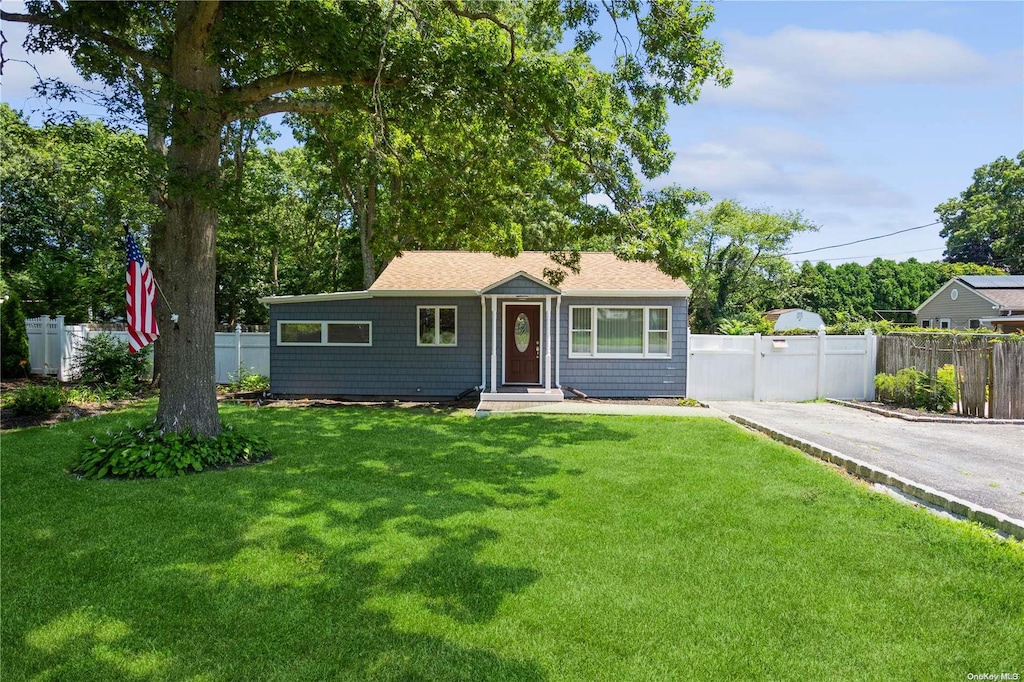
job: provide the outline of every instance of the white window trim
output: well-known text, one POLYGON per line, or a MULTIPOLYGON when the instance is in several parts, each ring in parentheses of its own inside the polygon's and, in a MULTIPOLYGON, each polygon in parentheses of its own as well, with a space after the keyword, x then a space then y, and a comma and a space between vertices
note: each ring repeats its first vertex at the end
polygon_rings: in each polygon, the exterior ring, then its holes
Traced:
POLYGON ((276 345, 293 347, 300 346, 306 346, 317 347, 321 346, 344 347, 371 347, 373 343, 373 325, 371 321, 363 320, 278 320, 277 327, 276 345), (369 343, 331 343, 327 342, 328 334, 327 328, 331 324, 364 324, 369 326, 369 343), (281 326, 285 324, 321 324, 321 341, 317 343, 313 342, 282 342, 281 326))
POLYGON ((952 329, 952 323, 951 318, 939 318, 937 326, 940 329, 952 329), (945 323, 945 326, 942 325, 945 323))
POLYGON ((417 306, 416 311, 415 330, 418 347, 454 348, 458 346, 458 305, 428 305, 426 306, 417 306), (440 344, 440 309, 449 308, 455 310, 455 338, 453 343, 445 344, 440 344), (420 315, 420 311, 425 309, 431 309, 435 311, 434 339, 434 343, 422 343, 419 331, 420 315))
POLYGON ((672 359, 672 311, 671 306, 655 306, 597 305, 577 306, 569 305, 569 321, 568 358, 573 359, 583 359, 587 358, 604 359, 672 359), (643 344, 642 353, 597 353, 597 317, 596 312, 597 308, 606 309, 643 309, 643 344), (578 308, 591 310, 591 347, 589 353, 581 353, 573 351, 573 331, 587 331, 573 327, 573 311, 578 308), (667 353, 649 353, 649 336, 652 331, 666 333, 667 337, 667 353), (649 326, 649 313, 652 309, 666 311, 667 330, 651 330, 649 326))

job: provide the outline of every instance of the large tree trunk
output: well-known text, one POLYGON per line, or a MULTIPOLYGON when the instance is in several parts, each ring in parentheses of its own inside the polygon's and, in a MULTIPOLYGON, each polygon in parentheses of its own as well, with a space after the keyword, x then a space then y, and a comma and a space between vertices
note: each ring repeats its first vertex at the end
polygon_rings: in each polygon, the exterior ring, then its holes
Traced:
POLYGON ((215 329, 216 207, 221 121, 217 100, 220 87, 220 69, 208 58, 210 33, 217 9, 215 2, 182 2, 177 5, 176 31, 171 63, 172 79, 182 91, 172 116, 171 143, 169 150, 169 208, 165 233, 155 245, 163 271, 161 286, 180 321, 173 323, 165 307, 160 309, 161 342, 164 355, 157 419, 162 428, 177 432, 187 431, 210 437, 221 432, 215 389, 214 333, 215 329))

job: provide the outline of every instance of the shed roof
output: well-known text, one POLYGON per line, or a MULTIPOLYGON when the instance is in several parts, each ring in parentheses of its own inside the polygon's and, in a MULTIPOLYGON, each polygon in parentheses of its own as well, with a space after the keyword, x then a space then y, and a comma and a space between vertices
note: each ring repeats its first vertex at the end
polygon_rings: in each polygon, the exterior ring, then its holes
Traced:
MULTIPOLYGON (((497 283, 523 272, 541 281, 544 277, 544 270, 558 267, 547 253, 539 252, 521 252, 517 257, 504 257, 481 252, 437 251, 410 251, 391 261, 368 291, 425 290, 433 291, 460 290, 482 291, 497 283)), ((662 272, 652 263, 619 260, 612 252, 586 252, 580 254, 580 272, 576 274, 570 271, 558 288, 565 293, 590 292, 641 293, 648 292, 676 292, 687 297, 691 292, 685 283, 662 272)))

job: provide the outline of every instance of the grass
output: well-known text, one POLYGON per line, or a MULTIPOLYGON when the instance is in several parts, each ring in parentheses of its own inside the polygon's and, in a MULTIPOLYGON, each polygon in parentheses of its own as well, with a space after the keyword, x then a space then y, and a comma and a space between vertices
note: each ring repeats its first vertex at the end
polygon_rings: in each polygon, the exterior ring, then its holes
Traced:
POLYGON ((1024 671, 1024 551, 1020 543, 1000 541, 974 526, 946 521, 878 495, 792 450, 717 420, 524 415, 480 418, 396 409, 305 409, 225 407, 224 419, 270 441, 277 457, 267 464, 161 481, 78 481, 64 474, 85 439, 125 420, 150 415, 149 406, 63 425, 4 433, 0 461, 2 678, 6 682, 25 679, 354 680, 506 680, 817 679, 963 679, 971 672, 1024 671))

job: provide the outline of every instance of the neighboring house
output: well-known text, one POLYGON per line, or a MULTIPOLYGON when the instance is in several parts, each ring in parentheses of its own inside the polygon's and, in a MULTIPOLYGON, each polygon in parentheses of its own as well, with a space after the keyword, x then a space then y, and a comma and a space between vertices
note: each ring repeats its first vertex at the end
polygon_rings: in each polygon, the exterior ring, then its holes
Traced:
POLYGON ((270 342, 271 392, 286 395, 334 395, 352 397, 450 398, 476 389, 487 399, 516 399, 561 400, 567 386, 596 397, 684 396, 686 379, 688 290, 686 284, 661 272, 654 264, 622 261, 610 253, 582 253, 579 274, 569 273, 558 287, 544 280, 544 270, 557 267, 545 253, 524 252, 513 259, 475 252, 410 251, 392 261, 367 291, 261 298, 270 306, 270 342))
POLYGON ((771 310, 763 315, 773 323, 775 332, 791 329, 800 329, 817 330, 825 324, 819 314, 802 309, 789 308, 771 310))
POLYGON ((995 328, 1001 331, 1013 331, 1024 330, 1024 276, 985 276, 967 275, 951 279, 914 311, 919 326, 939 328, 964 329, 984 327, 995 328))

